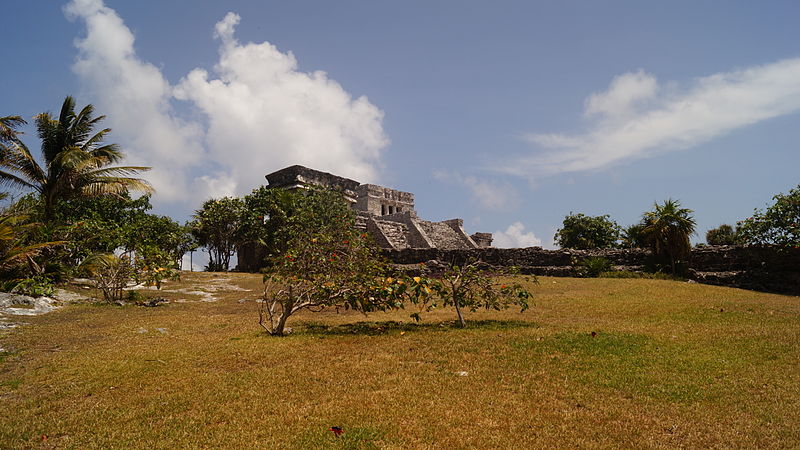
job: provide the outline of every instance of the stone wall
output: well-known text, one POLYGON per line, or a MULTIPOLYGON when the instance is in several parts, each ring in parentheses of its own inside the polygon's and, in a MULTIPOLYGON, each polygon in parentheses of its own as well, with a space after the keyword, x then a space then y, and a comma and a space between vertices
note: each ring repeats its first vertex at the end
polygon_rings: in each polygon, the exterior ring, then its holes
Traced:
MULTIPOLYGON (((730 246, 708 246, 693 249, 689 267, 689 275, 691 279, 701 282, 749 289, 800 295, 800 249, 782 249, 774 247, 730 246)), ((642 271, 651 255, 650 251, 643 249, 545 250, 539 247, 517 249, 480 248, 463 250, 421 249, 410 249, 384 252, 391 261, 398 264, 412 264, 434 260, 457 264, 462 264, 473 259, 479 259, 494 266, 518 266, 522 273, 552 276, 576 276, 573 266, 574 261, 592 257, 602 257, 610 260, 616 270, 642 271)))

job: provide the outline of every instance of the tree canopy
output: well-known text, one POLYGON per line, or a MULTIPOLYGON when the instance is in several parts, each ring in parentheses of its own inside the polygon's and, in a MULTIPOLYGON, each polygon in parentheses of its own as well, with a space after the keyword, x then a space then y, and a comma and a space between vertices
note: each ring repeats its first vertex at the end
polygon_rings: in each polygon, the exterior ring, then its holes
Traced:
POLYGON ((773 197, 774 203, 763 210, 755 210, 753 216, 739 223, 739 228, 742 239, 749 244, 771 244, 788 247, 800 247, 800 184, 785 194, 778 194, 773 197))
POLYGON ((554 237, 555 243, 562 248, 581 249, 604 248, 611 248, 616 246, 620 237, 621 229, 617 223, 610 219, 610 215, 606 215, 591 217, 581 213, 575 214, 571 213, 564 218, 562 229, 558 229, 554 237))

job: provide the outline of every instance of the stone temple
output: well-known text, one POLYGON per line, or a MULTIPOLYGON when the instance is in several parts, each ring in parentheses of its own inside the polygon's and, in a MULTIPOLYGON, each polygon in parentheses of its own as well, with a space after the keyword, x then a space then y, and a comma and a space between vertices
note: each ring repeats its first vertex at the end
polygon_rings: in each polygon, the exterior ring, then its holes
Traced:
POLYGON ((491 233, 476 233, 469 236, 463 228, 463 220, 459 218, 436 222, 423 220, 418 217, 414 207, 414 194, 372 184, 362 184, 353 180, 301 166, 294 165, 266 175, 270 188, 299 189, 314 186, 340 191, 356 212, 356 227, 370 233, 378 245, 385 249, 399 250, 409 248, 436 248, 446 250, 483 248, 491 246, 492 238, 491 233))

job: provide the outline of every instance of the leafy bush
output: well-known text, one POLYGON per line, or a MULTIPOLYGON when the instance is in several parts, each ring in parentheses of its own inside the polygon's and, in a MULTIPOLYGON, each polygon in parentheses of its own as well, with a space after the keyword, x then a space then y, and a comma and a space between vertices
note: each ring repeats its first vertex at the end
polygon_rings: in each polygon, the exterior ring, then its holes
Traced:
POLYGON ((594 278, 600 276, 600 274, 611 270, 613 265, 611 261, 602 257, 590 257, 579 261, 572 265, 576 268, 576 269, 581 277, 585 277, 594 278))
POLYGON ((756 210, 753 216, 739 223, 739 229, 742 240, 749 244, 771 244, 788 247, 800 247, 800 185, 785 194, 779 194, 773 197, 775 203, 767 207, 766 211, 756 210))
POLYGON ((627 227, 622 231, 620 245, 623 248, 645 248, 649 246, 644 230, 647 225, 643 222, 634 224, 627 227))
MULTIPOLYGON (((425 305, 427 309, 438 306, 436 300, 427 295, 419 295, 429 293, 427 284, 433 290, 443 306, 453 306, 456 311, 458 320, 457 325, 462 328, 466 326, 462 312, 462 308, 467 308, 474 313, 478 308, 498 310, 507 309, 512 305, 518 305, 523 312, 529 307, 528 300, 532 295, 519 283, 504 283, 497 279, 497 274, 491 274, 484 269, 482 261, 474 261, 463 266, 452 266, 443 273, 439 279, 429 283, 424 278, 414 277, 411 290, 417 294, 411 297, 412 302, 425 305)), ((500 275, 511 274, 516 271, 512 269, 507 273, 501 273, 500 275)), ((536 278, 532 277, 533 282, 537 282, 536 278)), ((415 318, 420 319, 418 313, 415 318)))
POLYGON ((180 274, 174 256, 155 246, 147 246, 135 252, 135 266, 134 277, 136 281, 145 283, 148 286, 154 286, 159 290, 164 280, 175 280, 180 278, 180 274))
POLYGON ((261 303, 259 324, 271 335, 278 336, 284 335, 286 321, 293 314, 304 309, 344 308, 365 312, 398 308, 402 306, 402 299, 408 291, 408 284, 388 275, 388 267, 379 256, 377 249, 372 246, 368 235, 355 231, 353 212, 338 192, 311 190, 285 193, 292 206, 292 213, 285 216, 285 221, 276 232, 285 243, 285 251, 272 255, 269 269, 264 276, 265 286, 264 297, 261 303))
POLYGON ((723 224, 718 227, 707 231, 706 236, 706 242, 710 245, 732 245, 741 243, 741 240, 739 236, 739 229, 734 229, 731 225, 723 224))
POLYGON ((563 227, 557 231, 554 237, 556 243, 562 248, 580 249, 603 248, 611 248, 616 246, 619 239, 621 230, 620 226, 606 215, 592 217, 581 214, 575 214, 572 213, 564 218, 563 227))
POLYGON ((34 277, 17 280, 13 280, 0 283, 0 291, 18 294, 33 297, 51 296, 55 293, 55 288, 52 282, 49 278, 42 276, 34 276, 34 277))

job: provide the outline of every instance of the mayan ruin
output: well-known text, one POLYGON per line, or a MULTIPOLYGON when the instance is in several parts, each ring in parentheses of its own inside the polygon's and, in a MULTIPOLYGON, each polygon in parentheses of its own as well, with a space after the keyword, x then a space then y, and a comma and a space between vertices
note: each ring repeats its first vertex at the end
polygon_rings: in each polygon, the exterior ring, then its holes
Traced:
POLYGON ((373 184, 362 184, 357 181, 298 165, 294 165, 266 175, 269 188, 297 189, 309 186, 316 186, 340 191, 356 212, 356 226, 372 235, 377 245, 384 249, 401 250, 410 248, 427 249, 434 248, 444 250, 471 249, 491 247, 492 233, 483 233, 467 234, 463 227, 463 220, 458 218, 437 222, 425 220, 418 217, 414 205, 415 199, 413 193, 401 191, 373 184))

